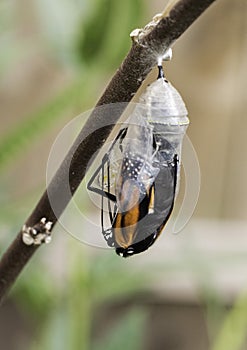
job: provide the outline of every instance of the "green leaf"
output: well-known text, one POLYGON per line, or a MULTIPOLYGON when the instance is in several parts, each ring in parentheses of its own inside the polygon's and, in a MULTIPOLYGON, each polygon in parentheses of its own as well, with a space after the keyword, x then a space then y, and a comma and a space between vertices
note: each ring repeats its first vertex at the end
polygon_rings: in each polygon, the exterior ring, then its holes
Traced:
POLYGON ((100 62, 104 62, 104 67, 112 68, 119 64, 119 63, 123 58, 131 44, 129 33, 134 29, 133 26, 142 21, 144 10, 144 2, 141 0, 128 0, 124 1, 104 0, 98 0, 94 8, 93 12, 89 18, 87 23, 83 25, 78 42, 79 54, 85 62, 89 63, 100 62))
POLYGON ((104 256, 100 256, 99 259, 94 259, 90 273, 89 278, 90 276, 91 295, 94 301, 100 303, 107 300, 111 300, 123 298, 132 294, 134 294, 138 291, 142 290, 149 285, 151 277, 147 270, 144 275, 140 270, 140 273, 131 270, 131 266, 128 270, 128 263, 130 267, 132 262, 121 259, 112 251, 111 253, 109 252, 104 256))
POLYGON ((16 301, 23 310, 28 310, 28 313, 32 314, 32 317, 43 319, 43 318, 48 316, 50 312, 51 306, 54 305, 56 298, 56 292, 54 289, 54 285, 51 284, 51 275, 43 272, 41 264, 38 265, 30 266, 23 276, 18 282, 13 290, 11 295, 14 296, 16 301), (39 268, 40 272, 37 272, 39 268))
POLYGON ((120 61, 122 60, 129 49, 131 45, 131 40, 129 35, 133 29, 134 29, 138 23, 140 27, 143 22, 143 15, 145 11, 144 6, 144 2, 140 0, 127 0, 125 1, 114 2, 114 7, 112 12, 111 21, 105 34, 104 46, 100 55, 99 61, 104 61, 106 65, 110 68, 118 66, 120 61))
POLYGON ((93 346, 93 350, 120 350, 133 349, 137 350, 143 348, 143 334, 145 334, 145 330, 144 330, 146 318, 146 312, 141 309, 133 309, 129 312, 121 319, 117 325, 113 327, 107 335, 103 339, 93 346))
POLYGON ((30 350, 41 350, 45 349, 60 350, 66 350, 71 348, 68 345, 69 332, 70 330, 69 326, 70 320, 69 321, 66 308, 59 307, 55 307, 51 310, 49 319, 38 329, 38 333, 33 339, 33 343, 30 348, 30 350))
POLYGON ((221 329, 211 350, 239 350, 243 349, 243 346, 246 339, 247 333, 247 293, 245 292, 244 294, 239 296, 235 303, 233 307, 228 313, 224 321, 221 329))
POLYGON ((90 101, 93 95, 92 91, 96 88, 92 85, 95 84, 95 76, 91 74, 89 81, 88 76, 91 72, 86 73, 79 79, 74 82, 55 97, 46 105, 36 112, 28 117, 18 125, 17 125, 4 137, 0 141, 0 169, 3 169, 9 162, 14 160, 19 154, 23 154, 27 148, 31 146, 33 140, 44 133, 47 133, 58 118, 62 116, 71 106, 75 106, 80 98, 80 104, 84 101, 90 101))
POLYGON ((113 12, 111 11, 114 0, 99 0, 91 3, 92 7, 92 12, 88 16, 86 22, 83 22, 80 31, 78 39, 78 48, 79 54, 85 62, 90 62, 98 55, 101 50, 104 43, 105 32, 106 32, 110 22, 110 18, 113 12))

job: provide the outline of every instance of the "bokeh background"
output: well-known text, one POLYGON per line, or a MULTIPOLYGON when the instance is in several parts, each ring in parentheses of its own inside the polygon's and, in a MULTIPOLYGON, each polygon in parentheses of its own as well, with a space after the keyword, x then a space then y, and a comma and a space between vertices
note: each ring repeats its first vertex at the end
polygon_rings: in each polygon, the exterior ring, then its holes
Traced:
MULTIPOLYGON (((198 155, 202 178, 200 195, 195 213, 186 228, 178 236, 167 231, 147 253, 123 261, 109 249, 99 249, 82 244, 66 233, 60 225, 56 226, 52 244, 40 249, 20 276, 0 311, 0 348, 9 350, 36 349, 89 349, 98 350, 105 349, 234 350, 246 349, 247 309, 246 271, 247 263, 246 211, 247 197, 245 152, 247 145, 246 93, 247 89, 247 2, 240 0, 218 0, 181 38, 174 47, 174 58, 166 66, 166 75, 182 94, 189 111, 191 123, 188 134, 198 155)), ((0 0, 0 107, 1 124, 0 133, 0 248, 3 252, 15 236, 45 188, 46 165, 51 147, 59 131, 77 115, 93 107, 130 47, 129 33, 135 28, 144 26, 154 14, 164 9, 166 1, 128 0, 53 0, 0 0)), ((83 199, 83 210, 98 218, 100 212, 83 199)), ((88 223, 81 222, 81 230, 92 230, 92 234, 100 234, 100 229, 95 233, 88 223)), ((150 82, 156 77, 154 73, 149 76, 150 82)))

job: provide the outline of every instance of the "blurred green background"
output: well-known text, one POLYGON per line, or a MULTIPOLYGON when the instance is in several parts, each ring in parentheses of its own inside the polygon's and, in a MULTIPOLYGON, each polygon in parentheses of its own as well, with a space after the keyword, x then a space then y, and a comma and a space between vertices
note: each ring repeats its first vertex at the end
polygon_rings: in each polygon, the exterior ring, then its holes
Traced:
MULTIPOLYGON (((52 244, 41 248, 22 273, 1 309, 0 316, 0 348, 9 350, 36 349, 111 350, 134 349, 205 350, 246 350, 247 309, 246 274, 247 257, 246 218, 247 197, 245 152, 247 145, 246 95, 247 87, 247 2, 241 1, 219 0, 191 27, 175 45, 173 61, 166 64, 167 76, 181 93, 188 107, 191 123, 188 133, 198 155, 202 176, 201 192, 196 211, 188 226, 178 236, 166 232, 150 251, 128 260, 122 260, 112 251, 88 246, 80 243, 65 232, 61 226, 56 226, 52 244)), ((0 246, 2 253, 12 240, 38 200, 45 187, 46 165, 50 149, 59 131, 78 114, 92 108, 130 47, 129 33, 135 28, 144 26, 154 15, 164 9, 166 1, 128 0, 53 0, 0 0, 0 106, 1 118, 0 141, 0 231, 0 246)), ((90 204, 84 203, 84 209, 91 215, 100 216, 90 204)), ((85 222, 80 230, 92 229, 85 222)), ((154 79, 156 72, 149 76, 150 81, 154 79)))

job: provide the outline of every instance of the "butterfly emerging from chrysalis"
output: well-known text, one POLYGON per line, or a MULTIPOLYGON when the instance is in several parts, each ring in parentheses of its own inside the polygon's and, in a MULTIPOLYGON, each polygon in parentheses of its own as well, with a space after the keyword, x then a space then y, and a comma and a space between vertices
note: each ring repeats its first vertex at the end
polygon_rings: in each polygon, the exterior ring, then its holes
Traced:
POLYGON ((126 127, 121 129, 108 151, 104 156, 100 165, 88 183, 88 189, 101 195, 101 223, 103 235, 108 245, 115 248, 117 254, 123 257, 128 257, 145 251, 154 243, 161 233, 172 212, 176 195, 178 191, 180 170, 182 141, 189 122, 187 109, 181 97, 175 88, 164 77, 162 66, 158 66, 159 70, 158 79, 149 86, 141 97, 130 118, 126 127), (107 210, 109 218, 109 225, 105 228, 104 210, 107 210))

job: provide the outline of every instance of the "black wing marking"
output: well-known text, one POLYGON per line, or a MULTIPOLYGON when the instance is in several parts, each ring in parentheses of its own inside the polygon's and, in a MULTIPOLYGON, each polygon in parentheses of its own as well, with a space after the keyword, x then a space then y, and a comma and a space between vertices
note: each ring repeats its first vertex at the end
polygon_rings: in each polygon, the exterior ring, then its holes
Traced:
POLYGON ((122 152, 122 142, 126 135, 127 131, 128 128, 124 128, 119 131, 119 132, 113 143, 106 154, 103 156, 101 164, 96 170, 94 174, 92 176, 87 185, 87 189, 100 195, 114 202, 116 202, 116 196, 110 192, 110 181, 109 177, 110 171, 110 155, 114 148, 118 146, 122 152), (107 170, 108 191, 104 191, 104 168, 106 164, 107 170), (102 181, 101 188, 98 188, 93 185, 94 182, 99 175, 101 173, 102 177, 102 181))
POLYGON ((104 215, 105 199, 107 199, 107 205, 110 223, 111 227, 115 216, 117 211, 116 198, 115 193, 111 193, 110 188, 110 166, 111 168, 110 160, 110 156, 115 147, 119 147, 119 148, 122 153, 122 142, 126 135, 128 128, 124 128, 119 131, 117 136, 113 142, 107 153, 103 156, 101 164, 96 170, 89 181, 87 185, 87 189, 91 191, 100 195, 101 197, 101 223, 102 233, 108 245, 111 247, 115 246, 115 242, 113 238, 112 227, 108 228, 105 228, 104 215), (101 188, 96 187, 94 184, 95 181, 99 176, 101 173, 101 188), (105 170, 107 177, 107 190, 105 190, 105 186, 104 182, 105 176, 105 170))

